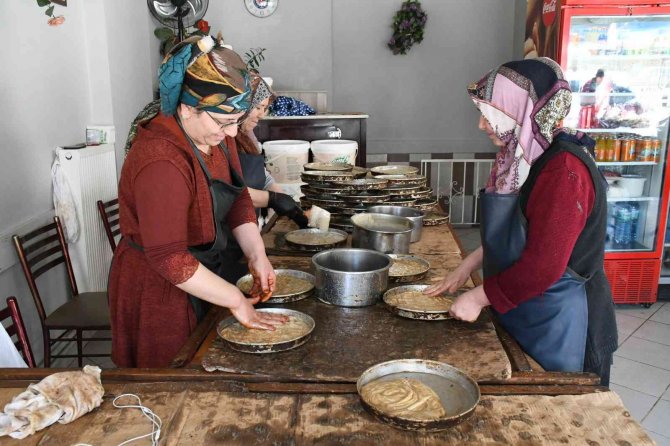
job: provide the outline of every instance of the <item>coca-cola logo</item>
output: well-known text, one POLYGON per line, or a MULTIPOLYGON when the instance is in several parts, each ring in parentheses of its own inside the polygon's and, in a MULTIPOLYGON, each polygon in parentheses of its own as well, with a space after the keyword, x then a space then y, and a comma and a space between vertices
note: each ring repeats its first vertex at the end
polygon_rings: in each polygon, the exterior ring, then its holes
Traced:
POLYGON ((557 4, 557 0, 544 0, 542 11, 542 19, 545 26, 546 27, 550 26, 554 22, 556 15, 557 4))

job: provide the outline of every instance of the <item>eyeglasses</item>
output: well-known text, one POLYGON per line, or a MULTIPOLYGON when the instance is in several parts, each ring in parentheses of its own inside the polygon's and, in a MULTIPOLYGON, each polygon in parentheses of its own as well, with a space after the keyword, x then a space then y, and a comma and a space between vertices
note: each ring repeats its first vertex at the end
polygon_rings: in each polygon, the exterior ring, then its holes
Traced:
POLYGON ((223 123, 218 120, 211 115, 208 111, 204 111, 219 127, 222 130, 227 127, 229 127, 235 125, 241 125, 244 121, 244 119, 241 119, 234 121, 223 123))

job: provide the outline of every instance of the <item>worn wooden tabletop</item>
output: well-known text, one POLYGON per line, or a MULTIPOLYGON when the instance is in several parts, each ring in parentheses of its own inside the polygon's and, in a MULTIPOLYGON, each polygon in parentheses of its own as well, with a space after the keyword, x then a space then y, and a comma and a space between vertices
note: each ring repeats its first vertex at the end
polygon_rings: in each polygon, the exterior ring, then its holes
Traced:
MULTIPOLYGON (((266 355, 258 355, 236 352, 210 333, 195 357, 206 370, 264 375, 275 379, 288 380, 338 382, 354 382, 365 369, 377 363, 395 359, 415 358, 439 360, 458 367, 479 381, 492 381, 509 378, 511 374, 511 363, 486 312, 477 322, 472 324, 454 320, 438 321, 418 321, 401 318, 389 312, 383 303, 363 308, 345 308, 324 304, 313 298, 281 306, 307 313, 315 319, 316 327, 311 338, 305 345, 290 351, 266 355)), ((461 249, 448 225, 424 227, 421 241, 411 245, 411 252, 431 262, 431 272, 421 283, 430 283, 458 265, 461 260, 461 249)), ((269 256, 274 267, 313 271, 310 257, 296 255, 276 256, 269 256)), ((276 234, 281 234, 296 228, 292 222, 282 218, 265 237, 266 243, 276 234)))
MULTIPOLYGON (((101 407, 67 425, 56 424, 21 441, 4 438, 0 440, 3 445, 63 445, 86 444, 99 446, 116 445, 131 438, 151 432, 150 422, 137 409, 114 409, 111 401, 114 396, 124 393, 134 393, 162 419, 160 445, 310 445, 379 446, 412 444, 429 445, 507 445, 570 444, 647 446, 654 444, 625 409, 617 395, 612 392, 556 396, 483 396, 473 415, 458 425, 440 433, 421 433, 398 430, 376 420, 363 409, 357 395, 333 395, 314 393, 295 394, 240 392, 229 382, 207 383, 142 383, 104 384, 106 396, 101 407)), ((4 405, 24 388, 0 388, 0 408, 4 405)), ((146 439, 137 444, 150 444, 146 439)))

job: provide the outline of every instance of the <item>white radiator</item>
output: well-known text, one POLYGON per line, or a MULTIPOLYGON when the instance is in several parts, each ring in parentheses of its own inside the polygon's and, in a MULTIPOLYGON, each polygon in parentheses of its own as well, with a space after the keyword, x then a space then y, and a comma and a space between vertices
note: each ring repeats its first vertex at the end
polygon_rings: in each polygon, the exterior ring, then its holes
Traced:
POLYGON ((118 193, 114 145, 110 144, 91 146, 81 149, 58 149, 56 153, 73 194, 80 225, 80 237, 74 242, 68 244, 79 292, 103 291, 107 289, 108 275, 112 254, 96 204, 98 200, 107 201, 117 197, 118 193))

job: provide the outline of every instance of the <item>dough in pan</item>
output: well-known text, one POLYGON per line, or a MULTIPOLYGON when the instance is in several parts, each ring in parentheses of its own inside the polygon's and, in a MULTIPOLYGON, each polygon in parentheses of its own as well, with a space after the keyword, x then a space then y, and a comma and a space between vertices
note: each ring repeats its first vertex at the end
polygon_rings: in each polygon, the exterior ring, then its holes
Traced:
POLYGON ((247 344, 276 344, 297 339, 307 334, 311 328, 304 320, 289 315, 289 320, 281 325, 276 326, 274 331, 259 329, 250 329, 246 328, 237 322, 228 326, 221 330, 220 334, 224 339, 234 343, 247 344))
POLYGON ((438 396, 430 387, 415 379, 402 378, 391 380, 377 380, 365 385, 361 390, 361 395, 366 402, 380 411, 390 415, 408 419, 423 421, 435 420, 447 415, 438 396))
MULTIPOLYGON (((276 285, 274 293, 273 291, 273 296, 288 296, 306 292, 314 288, 313 284, 307 280, 289 275, 278 274, 276 278, 276 285)), ((249 280, 241 281, 239 288, 245 294, 250 294, 253 283, 253 279, 249 277, 249 280)))
POLYGON ((440 311, 447 312, 453 303, 453 299, 445 296, 437 296, 433 297, 425 294, 421 291, 408 291, 387 297, 386 298, 387 304, 402 309, 410 311, 440 311))

